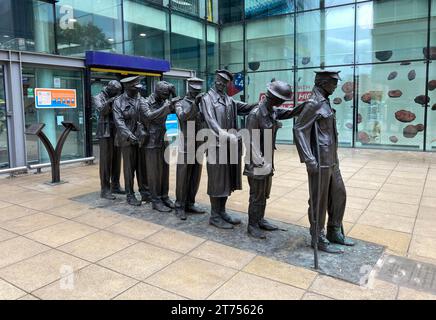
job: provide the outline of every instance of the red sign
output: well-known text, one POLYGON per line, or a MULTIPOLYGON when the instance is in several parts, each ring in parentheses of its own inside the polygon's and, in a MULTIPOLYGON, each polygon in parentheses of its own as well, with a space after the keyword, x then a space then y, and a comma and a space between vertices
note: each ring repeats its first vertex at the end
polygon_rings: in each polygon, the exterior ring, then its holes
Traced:
MULTIPOLYGON (((312 92, 310 91, 307 91, 303 92, 298 92, 297 95, 297 104, 303 103, 304 102, 309 99, 310 96, 312 92)), ((292 99, 291 101, 287 101, 279 107, 292 108, 294 107, 294 103, 292 99)), ((265 95, 265 93, 261 93, 259 98, 259 102, 262 101, 265 95)))

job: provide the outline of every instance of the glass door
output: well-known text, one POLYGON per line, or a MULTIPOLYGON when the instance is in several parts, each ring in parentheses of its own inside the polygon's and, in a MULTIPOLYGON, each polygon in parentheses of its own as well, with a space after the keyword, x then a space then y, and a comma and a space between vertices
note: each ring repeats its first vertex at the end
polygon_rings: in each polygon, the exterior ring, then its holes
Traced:
POLYGON ((6 99, 4 79, 3 67, 4 66, 0 65, 0 169, 8 168, 9 166, 8 134, 7 117, 7 110, 6 99))

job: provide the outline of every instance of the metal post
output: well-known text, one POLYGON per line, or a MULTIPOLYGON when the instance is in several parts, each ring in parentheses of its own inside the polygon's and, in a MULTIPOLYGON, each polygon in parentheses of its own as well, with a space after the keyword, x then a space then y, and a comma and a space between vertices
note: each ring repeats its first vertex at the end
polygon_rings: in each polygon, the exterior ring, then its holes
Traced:
POLYGON ((42 130, 45 126, 45 124, 36 124, 32 125, 26 130, 26 134, 38 136, 45 147, 49 156, 51 165, 52 179, 52 184, 57 184, 61 183, 60 176, 60 164, 62 149, 67 137, 71 131, 79 131, 79 128, 72 122, 65 121, 61 123, 65 128, 63 132, 59 138, 57 142, 56 148, 53 147, 50 141, 47 137, 42 130))

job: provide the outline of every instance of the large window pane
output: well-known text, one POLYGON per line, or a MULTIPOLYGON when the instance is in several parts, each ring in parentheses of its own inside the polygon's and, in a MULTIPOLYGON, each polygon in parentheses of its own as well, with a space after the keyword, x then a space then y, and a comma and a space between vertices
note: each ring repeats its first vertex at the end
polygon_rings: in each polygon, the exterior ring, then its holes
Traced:
MULTIPOLYGON (((70 133, 64 145, 62 153, 62 160, 75 159, 84 157, 85 151, 84 145, 85 133, 83 95, 83 77, 81 71, 72 71, 68 70, 24 67, 23 70, 23 86, 25 110, 25 123, 26 127, 36 123, 43 123, 47 126, 43 129, 53 146, 56 146, 57 141, 64 129, 61 123, 63 121, 70 121, 79 127, 80 131, 70 133), (71 109, 35 109, 35 88, 53 88, 56 83, 56 88, 75 89, 77 94, 77 108, 71 109)), ((49 162, 49 157, 44 147, 36 136, 26 135, 27 159, 29 163, 44 163, 49 162)))
MULTIPOLYGON (((427 145, 426 147, 428 151, 436 151, 436 65, 433 61, 429 66, 429 98, 430 98, 428 111, 427 112, 427 145)), ((431 41, 430 45, 434 53, 432 59, 434 60, 436 56, 436 0, 432 0, 431 25, 431 41)))
POLYGON ((234 25, 225 27, 221 31, 221 67, 225 68, 233 72, 239 72, 243 70, 243 31, 243 27, 240 25, 234 25))
POLYGON ((283 14, 289 13, 294 11, 294 0, 245 0, 245 16, 247 19, 255 17, 264 17, 283 14))
POLYGON ((428 151, 436 151, 436 67, 435 63, 431 63, 429 67, 430 68, 429 73, 430 77, 428 87, 429 85, 429 98, 430 98, 428 111, 427 112, 427 147, 426 145, 428 151))
POLYGON ((293 16, 280 16, 282 17, 269 18, 247 23, 247 69, 251 71, 282 69, 290 69, 294 64, 294 20, 293 16))
POLYGON ((425 63, 418 62, 406 65, 388 64, 360 66, 356 69, 359 79, 359 93, 358 106, 359 118, 358 133, 356 137, 356 146, 384 148, 390 149, 395 148, 418 150, 423 150, 424 122, 424 109, 422 105, 425 101, 425 86, 426 72, 425 63))
POLYGON ((54 40, 54 20, 53 5, 46 1, 26 0, 2 0, 0 3, 0 49, 13 50, 42 52, 47 53, 54 53, 55 49, 54 40))
MULTIPOLYGON (((338 132, 339 146, 351 147, 352 145, 353 127, 354 103, 353 99, 354 87, 353 83, 354 73, 353 67, 341 67, 332 69, 340 72, 339 74, 342 80, 338 83, 338 87, 330 98, 331 107, 336 110, 336 123, 338 132)), ((314 72, 320 69, 304 69, 297 72, 297 94, 298 104, 299 104, 307 100, 314 86, 315 74, 314 72)))
POLYGON ((200 22, 181 16, 173 14, 171 18, 172 29, 171 40, 171 62, 173 67, 194 70, 198 73, 205 73, 205 34, 204 36, 205 30, 204 25, 200 22))
POLYGON ((297 14, 297 63, 299 67, 305 67, 325 65, 331 65, 352 64, 354 61, 354 6, 343 6, 329 9, 313 11, 297 14))
MULTIPOLYGON (((289 71, 260 72, 252 73, 247 73, 247 79, 246 83, 248 83, 247 92, 248 97, 247 101, 250 103, 257 103, 266 92, 267 85, 271 82, 276 80, 280 80, 288 83, 293 87, 293 72, 289 70, 289 71)), ((293 126, 293 119, 291 119, 282 121, 283 127, 277 131, 277 141, 281 143, 293 143, 293 136, 292 132, 293 126)), ((290 107, 292 105, 287 101, 286 106, 290 107)))
MULTIPOLYGON (((431 8, 432 8, 431 13, 431 19, 430 46, 434 48, 436 48, 436 0, 433 0, 431 8)), ((431 59, 435 60, 436 54, 436 52, 431 59)), ((436 49, 434 49, 432 50, 436 50, 436 49)))
POLYGON ((338 5, 350 3, 354 3, 354 1, 352 0, 296 0, 296 6, 298 11, 310 10, 313 9, 324 8, 333 6, 338 5))
POLYGON ((145 4, 141 4, 136 2, 127 0, 128 1, 124 1, 124 23, 125 53, 127 54, 143 56, 163 59, 168 58, 169 52, 169 43, 168 22, 168 15, 166 12, 150 7, 145 4))
POLYGON ((358 63, 389 61, 397 61, 417 59, 424 59, 423 48, 426 47, 427 39, 428 11, 428 4, 427 0, 385 0, 383 1, 374 1, 363 3, 357 5, 357 54, 356 59, 358 63))
POLYGON ((219 39, 219 32, 218 27, 217 27, 213 25, 208 25, 207 28, 207 72, 210 74, 214 73, 217 68, 218 70, 219 64, 219 47, 218 43, 219 39))
POLYGON ((58 26, 57 31, 58 50, 61 55, 83 56, 85 51, 92 50, 115 52, 122 53, 122 28, 121 5, 121 0, 97 0, 93 1, 73 0, 60 0, 56 3, 57 19, 58 26))

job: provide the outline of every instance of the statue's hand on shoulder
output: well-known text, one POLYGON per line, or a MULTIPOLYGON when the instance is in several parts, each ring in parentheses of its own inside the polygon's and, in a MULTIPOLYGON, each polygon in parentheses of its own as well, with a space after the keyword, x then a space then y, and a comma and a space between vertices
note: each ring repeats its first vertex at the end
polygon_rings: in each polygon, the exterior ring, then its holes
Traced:
POLYGON ((203 92, 203 93, 198 94, 195 99, 195 104, 198 106, 201 102, 202 98, 204 97, 206 93, 203 92))

